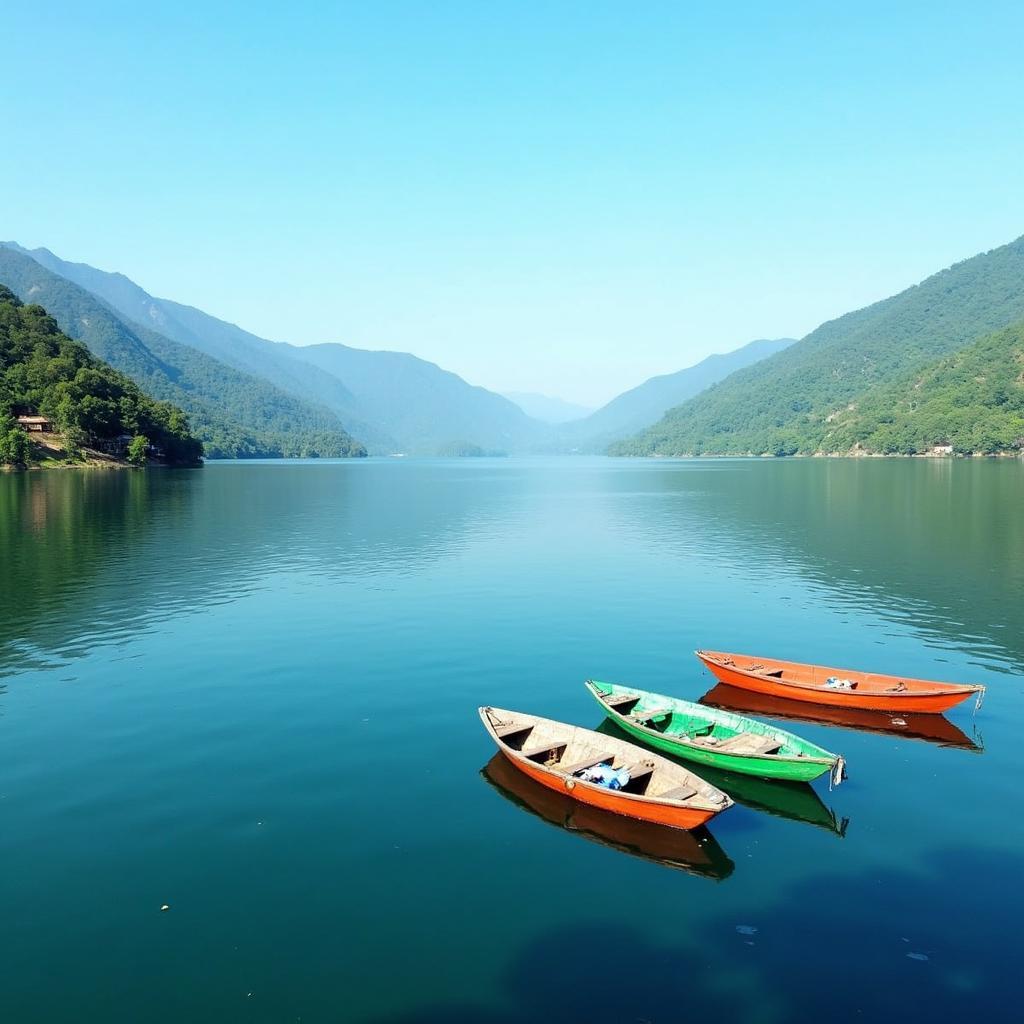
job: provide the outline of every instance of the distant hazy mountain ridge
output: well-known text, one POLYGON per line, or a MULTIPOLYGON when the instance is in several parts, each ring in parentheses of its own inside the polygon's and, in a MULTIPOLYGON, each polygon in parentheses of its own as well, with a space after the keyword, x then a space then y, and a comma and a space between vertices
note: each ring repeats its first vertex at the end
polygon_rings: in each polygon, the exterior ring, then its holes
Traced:
POLYGON ((528 415, 545 423, 557 424, 580 419, 592 413, 593 409, 569 402, 557 397, 531 392, 504 392, 503 396, 514 403, 528 415))
POLYGON ((496 393, 469 384, 460 377, 418 357, 406 353, 355 349, 337 343, 291 347, 291 355, 344 382, 354 397, 356 409, 400 445, 401 450, 410 454, 433 455, 453 444, 471 443, 488 450, 510 451, 527 449, 545 434, 545 426, 527 416, 520 408, 496 393))
POLYGON ((563 445, 594 451, 602 451, 610 444, 658 421, 669 409, 695 395, 737 370, 771 356, 792 344, 794 339, 758 339, 728 353, 711 355, 695 365, 673 373, 654 377, 620 395, 586 418, 565 426, 559 433, 563 445))

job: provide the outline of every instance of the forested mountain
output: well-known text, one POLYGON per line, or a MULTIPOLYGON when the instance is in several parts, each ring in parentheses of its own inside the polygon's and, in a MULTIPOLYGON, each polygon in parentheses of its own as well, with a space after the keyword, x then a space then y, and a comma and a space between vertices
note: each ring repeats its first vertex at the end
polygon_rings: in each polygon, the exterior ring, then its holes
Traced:
POLYGON ((617 397, 584 419, 565 425, 558 433, 563 446, 590 451, 602 451, 611 443, 654 424, 671 408, 698 394, 740 368, 756 363, 788 347, 795 339, 760 339, 727 353, 711 355, 695 365, 673 373, 654 377, 617 397))
POLYGON ((46 249, 20 250, 47 267, 98 296, 132 322, 146 324, 167 337, 254 376, 270 381, 284 391, 325 407, 372 451, 430 454, 453 442, 468 442, 489 449, 524 449, 545 433, 545 428, 503 397, 472 385, 433 364, 404 353, 367 351, 331 344, 305 347, 269 341, 194 308, 152 296, 122 274, 103 272, 84 264, 65 262, 46 249))
POLYGON ((612 454, 787 454, 837 449, 838 437, 830 437, 830 426, 852 404, 856 404, 875 387, 888 385, 983 336, 1024 318, 1024 238, 960 263, 895 296, 820 326, 804 339, 763 362, 737 372, 670 412, 659 422, 637 437, 613 446, 612 454))
POLYGON ((986 450, 1013 431, 1012 404, 999 403, 977 421, 992 426, 988 434, 968 434, 963 414, 944 427, 936 419, 952 391, 975 409, 989 408, 982 390, 969 396, 952 384, 957 365, 943 359, 981 337, 1024 318, 1024 238, 956 265, 895 296, 822 325, 800 342, 761 340, 673 374, 652 378, 584 418, 554 426, 530 417, 513 402, 412 355, 329 344, 301 347, 268 341, 193 308, 151 296, 126 277, 63 261, 47 250, 26 251, 9 242, 0 248, 0 278, 27 300, 45 303, 65 331, 138 382, 147 393, 183 406, 212 455, 343 455, 363 452, 348 432, 354 429, 373 451, 430 454, 454 451, 600 451, 613 441, 612 454, 781 453, 847 450, 855 445, 878 451, 922 450, 949 436, 959 448, 986 450), (914 390, 927 388, 929 418, 918 415, 914 390), (651 424, 641 435, 624 442, 621 437, 651 424))
POLYGON ((147 394, 178 404, 187 412, 210 457, 266 457, 312 455, 331 457, 365 454, 362 446, 351 438, 335 414, 291 395, 270 383, 233 368, 199 351, 124 318, 99 298, 70 280, 45 268, 22 250, 0 245, 0 280, 25 301, 40 303, 48 309, 67 335, 84 343, 92 353, 133 379, 147 394))
POLYGON ((170 403, 155 401, 126 376, 92 355, 86 347, 61 333, 55 320, 38 304, 25 305, 12 291, 0 284, 0 462, 23 463, 29 459, 28 437, 11 417, 38 413, 50 419, 61 430, 68 451, 109 441, 128 435, 138 439, 140 461, 144 461, 146 448, 151 445, 159 449, 170 464, 198 465, 203 453, 202 443, 192 435, 185 413, 170 403))
POLYGON ((1024 322, 983 337, 955 353, 885 385, 875 387, 851 409, 842 409, 829 424, 824 443, 827 450, 845 451, 856 446, 870 452, 912 454, 929 452, 936 444, 950 444, 957 453, 991 453, 1024 449, 1024 322))

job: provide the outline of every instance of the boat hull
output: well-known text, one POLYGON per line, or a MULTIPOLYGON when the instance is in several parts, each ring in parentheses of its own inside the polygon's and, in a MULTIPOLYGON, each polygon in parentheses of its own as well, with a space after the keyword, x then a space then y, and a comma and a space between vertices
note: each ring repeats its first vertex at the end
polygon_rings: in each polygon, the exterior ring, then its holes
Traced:
POLYGON ((488 784, 509 801, 549 824, 598 844, 666 867, 717 880, 726 879, 733 871, 735 866, 708 829, 689 830, 669 828, 580 804, 567 795, 539 785, 513 766, 510 759, 496 752, 480 773, 488 784))
POLYGON ((795 684, 746 670, 734 665, 725 665, 697 651, 697 656, 719 682, 735 687, 771 696, 821 705, 886 711, 891 713, 908 712, 940 714, 979 692, 977 687, 947 688, 931 693, 914 691, 885 693, 853 690, 829 689, 825 687, 795 684))
POLYGON ((615 791, 559 775, 502 749, 501 753, 522 773, 547 788, 563 794, 583 805, 653 823, 683 829, 694 829, 706 824, 719 812, 684 807, 623 796, 615 791))

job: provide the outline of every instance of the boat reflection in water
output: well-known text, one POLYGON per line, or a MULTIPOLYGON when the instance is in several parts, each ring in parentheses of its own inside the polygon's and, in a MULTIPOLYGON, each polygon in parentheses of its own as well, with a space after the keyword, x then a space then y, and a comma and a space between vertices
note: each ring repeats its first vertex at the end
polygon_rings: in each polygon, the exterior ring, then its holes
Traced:
MULTIPOLYGON (((699 765, 698 772, 705 781, 726 793, 738 803, 775 816, 809 824, 844 837, 849 823, 849 818, 838 818, 833 810, 827 806, 814 788, 809 784, 766 779, 718 769, 708 765, 699 765)), ((618 737, 627 735, 610 719, 606 719, 594 731, 618 737)), ((679 759, 662 751, 662 755, 674 761, 679 759)))
POLYGON ((752 692, 720 683, 699 699, 699 704, 738 712, 791 721, 800 721, 918 739, 942 746, 955 747, 980 752, 984 749, 979 737, 970 737, 941 714, 917 713, 891 714, 886 712, 810 704, 752 692))
POLYGON ((844 838, 849 824, 848 817, 838 818, 834 811, 826 805, 816 790, 808 783, 764 779, 724 771, 707 766, 701 766, 700 773, 706 781, 727 793, 739 804, 780 817, 812 825, 844 838))
POLYGON ((692 874, 723 880, 733 872, 735 866, 706 827, 688 831, 637 820, 584 805, 539 784, 516 769, 502 754, 498 753, 481 770, 482 777, 504 797, 549 823, 616 850, 692 874))

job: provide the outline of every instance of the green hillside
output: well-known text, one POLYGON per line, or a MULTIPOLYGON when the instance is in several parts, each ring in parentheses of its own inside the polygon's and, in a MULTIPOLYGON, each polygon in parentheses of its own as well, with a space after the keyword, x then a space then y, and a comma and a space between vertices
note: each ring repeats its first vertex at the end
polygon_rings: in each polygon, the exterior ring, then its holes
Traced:
POLYGON ((130 435, 161 449, 169 463, 189 465, 199 464, 204 448, 192 434, 183 411, 169 403, 154 401, 129 379, 90 354, 85 347, 61 333, 55 320, 39 305, 25 305, 7 288, 0 284, 0 463, 22 464, 30 460, 27 435, 14 423, 13 416, 38 413, 51 419, 64 435, 65 445, 71 450, 130 435))
POLYGON ((332 412, 305 402, 264 380, 231 367, 204 353, 123 318, 89 291, 38 264, 31 256, 7 246, 0 246, 0 280, 24 300, 44 305, 67 335, 85 344, 92 353, 133 379, 148 395, 177 404, 187 412, 198 436, 204 441, 208 457, 261 457, 306 456, 341 457, 366 454, 361 445, 353 440, 332 412))
POLYGON ((956 265, 895 296, 825 324, 788 349, 760 363, 737 372, 691 400, 669 411, 661 421, 636 437, 614 445, 610 453, 622 455, 751 454, 793 454, 837 449, 838 438, 830 436, 831 426, 841 412, 877 386, 890 384, 965 346, 981 336, 1024 319, 1024 238, 956 265))
POLYGON ((885 386, 875 388, 851 409, 845 409, 830 422, 825 438, 825 449, 844 451, 857 446, 871 452, 887 454, 928 452, 937 444, 951 444, 957 453, 990 453, 1024 449, 1024 324, 1018 324, 984 337, 956 353, 885 386))

